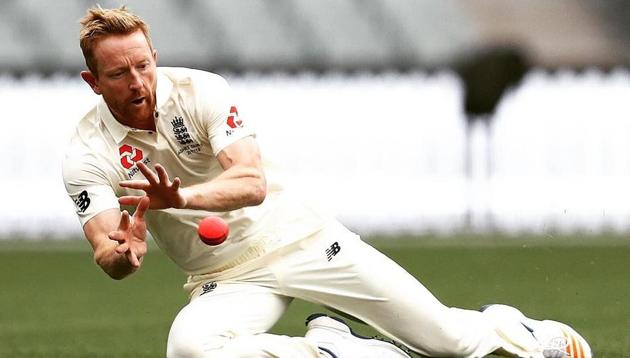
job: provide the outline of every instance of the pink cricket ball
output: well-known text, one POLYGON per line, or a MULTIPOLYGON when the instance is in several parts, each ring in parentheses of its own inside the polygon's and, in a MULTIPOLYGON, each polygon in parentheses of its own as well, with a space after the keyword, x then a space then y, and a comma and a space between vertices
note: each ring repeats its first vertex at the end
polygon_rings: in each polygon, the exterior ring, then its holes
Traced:
POLYGON ((220 244, 224 242, 227 238, 229 234, 229 226, 224 220, 219 217, 213 216, 209 216, 201 220, 198 226, 198 234, 201 241, 208 245, 215 246, 220 244))

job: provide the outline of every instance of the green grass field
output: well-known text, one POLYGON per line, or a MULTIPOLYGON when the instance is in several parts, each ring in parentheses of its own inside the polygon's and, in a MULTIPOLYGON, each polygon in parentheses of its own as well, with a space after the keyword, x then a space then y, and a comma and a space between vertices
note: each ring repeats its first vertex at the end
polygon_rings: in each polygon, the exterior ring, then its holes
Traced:
MULTIPOLYGON (((513 304, 535 319, 545 317, 568 322, 587 337, 599 358, 614 358, 630 356, 630 283, 629 279, 630 240, 612 237, 573 238, 569 237, 513 238, 496 237, 488 238, 471 236, 454 238, 372 239, 373 244, 410 271, 447 305, 476 309, 484 304, 499 302, 513 304)), ((170 324, 180 307, 187 302, 181 286, 185 278, 171 262, 154 247, 150 251, 140 272, 124 281, 112 281, 95 266, 87 243, 80 241, 61 241, 29 242, 0 240, 0 357, 164 357, 166 339, 170 324)), ((303 321, 308 314, 323 309, 297 300, 273 331, 281 334, 304 335, 303 321)), ((360 333, 371 334, 371 330, 365 326, 354 325, 360 333)))

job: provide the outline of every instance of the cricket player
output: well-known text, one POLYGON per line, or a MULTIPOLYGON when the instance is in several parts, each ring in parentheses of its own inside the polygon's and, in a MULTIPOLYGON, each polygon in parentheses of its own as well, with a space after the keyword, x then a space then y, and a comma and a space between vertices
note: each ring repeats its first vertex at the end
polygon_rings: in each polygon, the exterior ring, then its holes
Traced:
POLYGON ((169 332, 167 357, 314 357, 337 358, 362 357, 409 357, 405 350, 385 341, 356 336, 342 320, 321 314, 308 316, 305 337, 282 336, 266 333, 284 313, 293 298, 305 299, 356 318, 419 354, 435 357, 480 357, 493 353, 514 357, 558 357, 591 358, 590 346, 574 329, 562 323, 529 319, 512 306, 492 305, 478 311, 446 307, 409 273, 304 199, 286 184, 258 147, 249 119, 239 117, 238 104, 225 80, 216 74, 185 68, 159 68, 147 24, 125 8, 105 9, 99 7, 90 9, 81 22, 80 44, 88 67, 80 75, 101 100, 79 123, 63 164, 64 181, 88 241, 93 246, 95 262, 113 279, 123 279, 139 269, 147 252, 146 235, 149 230, 161 249, 189 276, 184 288, 190 295, 190 302, 178 313, 169 332), (224 243, 216 246, 205 245, 198 238, 196 229, 200 219, 213 214, 226 220, 232 233, 224 243))

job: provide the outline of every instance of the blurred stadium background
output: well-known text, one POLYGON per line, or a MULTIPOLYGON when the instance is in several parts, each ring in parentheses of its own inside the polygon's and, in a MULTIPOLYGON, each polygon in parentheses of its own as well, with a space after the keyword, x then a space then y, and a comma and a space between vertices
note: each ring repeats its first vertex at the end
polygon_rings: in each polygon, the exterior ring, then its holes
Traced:
MULTIPOLYGON (((277 153, 280 160, 305 186, 325 200, 346 224, 363 233, 487 231, 527 232, 576 231, 628 231, 630 208, 625 199, 630 193, 630 74, 627 67, 630 57, 629 7, 627 1, 544 0, 526 1, 389 0, 343 1, 278 0, 274 1, 171 1, 131 0, 124 3, 149 21, 161 65, 208 69, 226 76, 238 93, 243 114, 259 126, 259 138, 266 151, 277 153)), ((0 145, 5 174, 0 178, 7 204, 0 208, 0 234, 6 238, 15 235, 61 237, 81 233, 61 181, 59 162, 76 123, 97 99, 77 75, 84 66, 78 43, 78 21, 93 1, 4 0, 0 20, 0 100, 5 118, 0 145)), ((121 6, 121 1, 101 1, 104 7, 121 6)))
MULTIPOLYGON (((630 351, 627 270, 630 223, 630 21, 630 5, 627 0, 317 0, 144 0, 102 1, 104 8, 126 4, 150 23, 161 66, 191 66, 225 75, 239 96, 241 114, 255 124, 264 153, 272 153, 295 179, 342 220, 412 272, 446 304, 474 308, 491 301, 513 303, 535 317, 550 317, 572 323, 590 339, 600 358, 625 357, 630 351)), ((0 209, 0 357, 163 357, 170 322, 187 297, 178 289, 185 277, 157 250, 148 255, 142 270, 127 281, 112 282, 90 264, 91 255, 62 184, 60 162, 75 125, 98 99, 77 76, 84 66, 78 43, 79 20, 94 0, 0 0, 0 108, 4 117, 0 137, 2 205, 0 209)), ((299 302, 273 330, 281 334, 303 334, 302 318, 315 308, 299 302)))

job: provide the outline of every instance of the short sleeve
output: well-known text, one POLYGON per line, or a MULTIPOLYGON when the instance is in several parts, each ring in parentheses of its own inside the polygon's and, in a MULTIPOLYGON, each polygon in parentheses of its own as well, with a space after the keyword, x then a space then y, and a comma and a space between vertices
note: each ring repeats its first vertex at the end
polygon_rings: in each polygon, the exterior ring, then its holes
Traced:
POLYGON ((117 198, 114 191, 103 173, 95 166, 77 159, 65 158, 63 165, 63 178, 66 190, 74 204, 77 215, 82 226, 88 221, 99 213, 112 208, 120 208, 117 198))
POLYGON ((224 78, 218 75, 205 72, 202 72, 194 77, 194 84, 197 108, 198 120, 200 120, 207 131, 209 140, 214 154, 216 155, 227 146, 242 138, 255 135, 253 130, 250 125, 239 116, 238 107, 232 90, 224 78))

